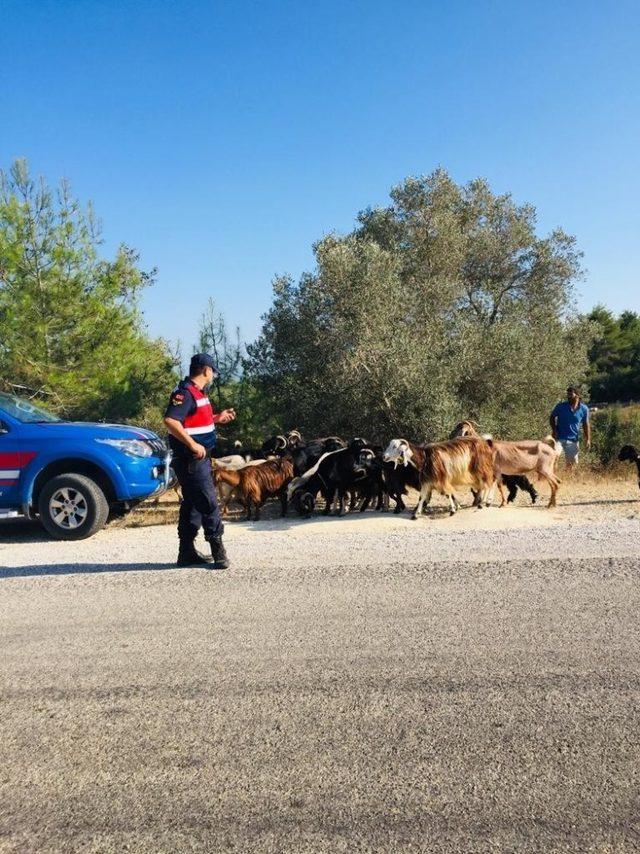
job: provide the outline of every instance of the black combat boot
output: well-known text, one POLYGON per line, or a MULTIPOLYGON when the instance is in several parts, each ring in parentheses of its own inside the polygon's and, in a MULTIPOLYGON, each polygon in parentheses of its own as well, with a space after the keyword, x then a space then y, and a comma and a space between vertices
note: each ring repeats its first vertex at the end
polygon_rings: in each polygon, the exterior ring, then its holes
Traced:
POLYGON ((212 556, 214 563, 210 565, 215 569, 225 569, 229 567, 230 563, 225 550, 222 538, 222 536, 216 537, 210 539, 212 556))
POLYGON ((196 550, 193 540, 179 540, 179 551, 176 566, 182 567, 212 566, 213 562, 213 558, 204 555, 196 550))

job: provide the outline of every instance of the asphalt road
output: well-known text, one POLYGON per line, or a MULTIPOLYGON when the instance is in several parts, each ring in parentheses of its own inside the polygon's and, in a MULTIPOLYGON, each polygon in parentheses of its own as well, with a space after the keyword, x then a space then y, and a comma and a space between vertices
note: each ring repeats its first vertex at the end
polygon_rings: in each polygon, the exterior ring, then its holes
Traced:
POLYGON ((30 551, 42 565, 42 571, 0 573, 0 851, 266 852, 405 851, 635 851, 640 849, 640 561, 631 542, 627 556, 504 559, 510 543, 496 543, 494 560, 473 560, 472 539, 459 543, 458 559, 432 560, 417 529, 415 559, 394 562, 383 548, 370 548, 367 560, 340 562, 341 552, 308 562, 297 546, 282 564, 260 565, 260 541, 269 534, 247 533, 255 558, 226 572, 162 569, 148 546, 143 565, 133 532, 127 532, 133 571, 126 571, 121 531, 95 538, 104 555, 92 568, 56 573, 56 549, 37 537, 12 546, 26 568, 30 551), (109 572, 109 554, 117 554, 119 572, 109 572))

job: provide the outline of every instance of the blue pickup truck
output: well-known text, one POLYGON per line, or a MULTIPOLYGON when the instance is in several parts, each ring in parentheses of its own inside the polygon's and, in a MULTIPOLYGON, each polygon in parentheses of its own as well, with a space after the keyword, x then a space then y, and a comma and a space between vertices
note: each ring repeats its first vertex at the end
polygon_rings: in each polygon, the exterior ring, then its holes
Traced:
POLYGON ((170 475, 170 454, 164 442, 152 432, 135 427, 97 423, 79 423, 63 421, 27 400, 0 392, 0 519, 19 516, 38 519, 54 538, 69 540, 80 540, 91 536, 105 525, 110 514, 121 515, 143 500, 166 490, 170 475))

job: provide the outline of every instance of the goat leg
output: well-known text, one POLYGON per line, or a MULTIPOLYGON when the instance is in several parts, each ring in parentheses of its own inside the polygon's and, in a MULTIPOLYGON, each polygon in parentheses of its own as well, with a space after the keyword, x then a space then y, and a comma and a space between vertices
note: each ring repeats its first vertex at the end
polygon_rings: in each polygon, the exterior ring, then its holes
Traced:
POLYGON ((426 501, 427 505, 429 503, 431 496, 431 490, 428 486, 424 485, 421 489, 419 499, 413 514, 411 518, 413 520, 417 520, 419 516, 426 501))
POLYGON ((525 476, 523 479, 526 485, 523 485, 524 489, 528 492, 531 498, 532 504, 535 504, 537 499, 538 495, 537 491, 534 486, 529 479, 525 476))
POLYGON ((281 514, 283 518, 287 516, 288 502, 286 485, 280 493, 281 509, 281 514))
POLYGON ((392 494, 391 498, 395 501, 396 505, 394 509, 394 514, 399 514, 403 512, 406 508, 406 506, 400 493, 396 494, 392 494))
POLYGON ((367 486, 366 492, 364 497, 361 503, 359 510, 361 513, 366 511, 368 508, 372 499, 372 492, 369 486, 367 486))
POLYGON ((325 501, 325 507, 323 511, 323 515, 329 515, 332 507, 335 494, 335 488, 330 488, 323 491, 323 497, 325 501))
POLYGON ((505 476, 504 481, 507 486, 508 492, 507 503, 512 503, 517 496, 518 486, 522 486, 521 479, 516 476, 505 476))

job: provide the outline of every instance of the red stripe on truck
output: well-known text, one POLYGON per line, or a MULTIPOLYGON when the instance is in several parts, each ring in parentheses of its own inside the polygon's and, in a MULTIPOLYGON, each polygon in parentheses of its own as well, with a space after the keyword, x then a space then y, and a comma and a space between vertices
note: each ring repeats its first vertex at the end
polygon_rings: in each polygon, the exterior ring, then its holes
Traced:
POLYGON ((13 469, 17 469, 25 467, 29 462, 35 458, 37 452, 12 452, 10 453, 0 453, 0 468, 13 469))

